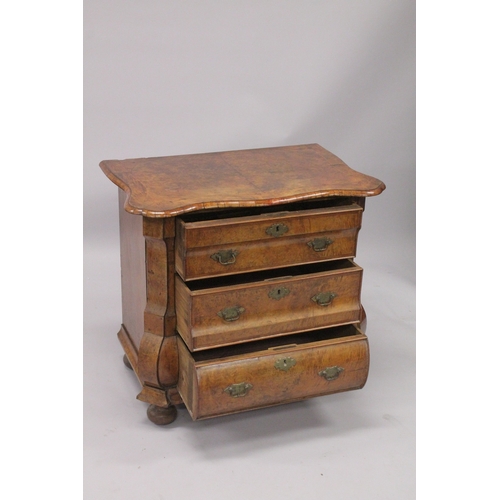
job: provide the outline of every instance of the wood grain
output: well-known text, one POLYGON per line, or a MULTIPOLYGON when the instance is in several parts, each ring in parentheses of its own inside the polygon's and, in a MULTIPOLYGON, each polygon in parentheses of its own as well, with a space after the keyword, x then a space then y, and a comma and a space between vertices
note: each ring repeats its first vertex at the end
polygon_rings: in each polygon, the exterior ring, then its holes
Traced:
POLYGON ((368 340, 358 329, 356 334, 349 337, 315 341, 305 344, 281 348, 277 350, 269 349, 262 351, 196 362, 184 344, 180 344, 180 378, 179 391, 191 415, 194 420, 233 413, 343 391, 362 388, 367 380, 369 361, 368 340), (251 388, 243 397, 231 397, 227 390, 232 384, 250 383, 251 388), (339 365, 343 370, 335 380, 328 380, 319 374, 323 369, 339 365), (293 359, 296 364, 286 371, 276 368, 276 363, 284 358, 293 359))
POLYGON ((181 217, 177 218, 177 226, 178 244, 188 250, 193 248, 218 246, 222 241, 226 244, 236 244, 264 240, 268 241, 285 240, 290 237, 342 230, 361 227, 362 208, 356 204, 327 207, 318 209, 290 211, 249 216, 233 216, 229 218, 194 222, 184 222, 181 217), (279 236, 275 236, 273 229, 277 226, 286 226, 285 232, 279 236))
POLYGON ((101 161, 100 165, 105 174, 128 195, 124 205, 126 211, 151 217, 169 217, 192 211, 212 208, 261 206, 281 204, 289 202, 333 196, 373 196, 382 192, 386 187, 380 180, 353 170, 337 157, 317 144, 164 157, 101 161))
POLYGON ((192 290, 178 276, 176 281, 178 330, 189 348, 193 351, 268 337, 321 328, 327 326, 358 322, 360 313, 360 296, 362 276, 362 269, 351 261, 339 261, 319 266, 309 266, 305 268, 287 268, 281 278, 265 279, 267 273, 261 273, 259 281, 253 281, 227 286, 210 286, 206 288, 192 290), (225 309, 235 307, 244 309, 236 320, 227 321, 219 314, 225 309), (328 305, 320 305, 312 300, 317 294, 331 292, 336 295, 328 305), (286 277, 286 272, 295 272, 295 276, 286 277), (273 299, 270 295, 278 296, 273 299))
MULTIPOLYGON (((121 273, 122 308, 122 323, 137 352, 144 331, 144 310, 146 306, 146 270, 145 243, 143 235, 143 218, 126 212, 120 209, 119 213, 120 235, 121 273)), ((123 206, 125 195, 120 189, 119 194, 119 204, 123 206)))
POLYGON ((130 365, 133 371, 137 374, 138 356, 137 348, 134 344, 124 325, 122 325, 120 330, 117 335, 120 342, 130 365))
POLYGON ((188 223, 178 219, 177 224, 176 253, 176 270, 184 280, 188 280, 268 269, 328 260, 354 257, 356 253, 357 235, 361 226, 362 208, 354 204, 349 206, 300 211, 296 213, 267 216, 267 215, 188 223), (212 257, 220 251, 234 253, 233 263, 223 264, 212 257), (282 236, 276 237, 265 232, 280 225, 286 226, 286 231, 282 236), (329 242, 323 251, 316 251, 311 244, 318 239, 325 239, 329 242))
POLYGON ((369 357, 365 313, 360 301, 362 269, 353 263, 366 197, 377 195, 385 189, 384 182, 351 169, 337 157, 316 144, 166 157, 102 161, 100 167, 120 189, 120 246, 122 266, 122 325, 118 337, 142 388, 137 398, 154 406, 154 421, 171 422, 177 413, 170 405, 184 402, 194 419, 213 417, 363 387, 368 373, 369 357), (343 368, 331 379, 320 373, 337 365, 343 368), (242 382, 247 389, 238 395, 242 382), (331 301, 319 297, 334 295, 331 301))
POLYGON ((158 360, 158 379, 161 386, 166 387, 174 386, 177 384, 178 374, 178 336, 165 336, 163 339, 160 349, 158 360))

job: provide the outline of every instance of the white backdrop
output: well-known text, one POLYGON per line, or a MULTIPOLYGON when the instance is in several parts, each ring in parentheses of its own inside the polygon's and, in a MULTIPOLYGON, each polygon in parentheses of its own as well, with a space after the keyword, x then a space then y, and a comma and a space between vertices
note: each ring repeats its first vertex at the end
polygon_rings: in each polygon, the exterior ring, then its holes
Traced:
POLYGON ((407 499, 415 497, 414 271, 415 227, 415 3, 411 1, 370 0, 320 1, 288 0, 146 1, 84 0, 84 307, 84 349, 85 499, 169 498, 173 495, 219 499, 292 498, 407 499), (315 142, 333 152, 353 168, 383 180, 388 188, 381 196, 368 200, 358 247, 358 261, 365 269, 362 300, 367 311, 372 360, 369 381, 363 390, 287 406, 192 424, 184 411, 172 426, 159 428, 147 422, 144 404, 134 400, 138 390, 136 379, 121 365, 121 349, 115 336, 121 320, 117 189, 102 173, 97 164, 104 159, 171 155, 298 144, 315 142))

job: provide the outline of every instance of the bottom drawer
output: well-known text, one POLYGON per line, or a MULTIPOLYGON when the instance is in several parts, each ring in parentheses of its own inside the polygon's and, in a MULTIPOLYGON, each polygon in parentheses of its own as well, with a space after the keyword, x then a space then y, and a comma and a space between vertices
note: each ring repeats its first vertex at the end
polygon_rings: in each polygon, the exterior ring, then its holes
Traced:
POLYGON ((180 339, 179 343, 180 359, 178 389, 187 408, 194 420, 222 415, 274 405, 332 393, 363 388, 368 375, 369 361, 368 339, 355 325, 346 325, 273 339, 191 353, 180 339))

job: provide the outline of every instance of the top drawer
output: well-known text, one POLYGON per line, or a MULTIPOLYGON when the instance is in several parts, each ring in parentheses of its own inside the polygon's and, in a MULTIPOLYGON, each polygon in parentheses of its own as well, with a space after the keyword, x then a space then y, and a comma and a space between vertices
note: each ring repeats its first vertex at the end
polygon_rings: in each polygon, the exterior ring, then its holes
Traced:
POLYGON ((355 257, 357 234, 360 229, 363 209, 357 203, 342 206, 221 219, 187 222, 181 218, 177 218, 176 237, 176 271, 185 280, 234 274, 289 266, 321 261, 355 257))

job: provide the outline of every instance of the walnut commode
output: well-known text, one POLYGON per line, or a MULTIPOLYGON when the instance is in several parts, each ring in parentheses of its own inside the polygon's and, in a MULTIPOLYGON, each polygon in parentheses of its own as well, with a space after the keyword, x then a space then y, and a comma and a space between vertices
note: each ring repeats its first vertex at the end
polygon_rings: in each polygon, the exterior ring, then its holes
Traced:
POLYGON ((386 187, 380 180, 355 172, 337 157, 317 144, 155 158, 102 161, 100 165, 107 176, 119 187, 123 322, 118 336, 125 353, 124 362, 133 369, 142 387, 137 399, 149 403, 148 416, 155 424, 168 424, 176 418, 176 406, 184 403, 194 420, 245 411, 363 387, 368 376, 369 352, 365 331, 366 317, 360 299, 363 270, 353 261, 366 197, 380 194, 386 187))

